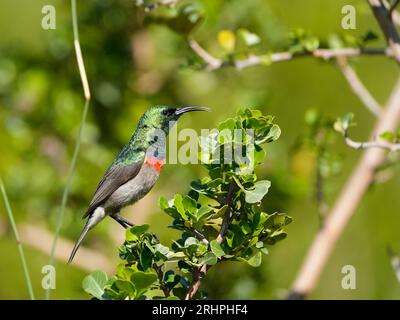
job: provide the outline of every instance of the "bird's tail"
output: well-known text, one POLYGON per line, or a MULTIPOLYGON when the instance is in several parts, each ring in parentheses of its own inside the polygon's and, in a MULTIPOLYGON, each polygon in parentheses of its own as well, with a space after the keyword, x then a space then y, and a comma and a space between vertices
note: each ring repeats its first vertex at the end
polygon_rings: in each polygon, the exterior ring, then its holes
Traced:
POLYGON ((91 228, 90 218, 89 218, 86 223, 83 230, 82 231, 77 242, 76 243, 72 251, 68 261, 68 264, 71 263, 74 257, 82 242, 84 238, 88 232, 91 228))
POLYGON ((67 264, 71 263, 84 238, 90 229, 91 229, 96 225, 102 220, 103 220, 106 214, 105 213, 104 208, 100 207, 98 207, 89 217, 80 235, 78 240, 75 245, 71 253, 70 257, 67 264))

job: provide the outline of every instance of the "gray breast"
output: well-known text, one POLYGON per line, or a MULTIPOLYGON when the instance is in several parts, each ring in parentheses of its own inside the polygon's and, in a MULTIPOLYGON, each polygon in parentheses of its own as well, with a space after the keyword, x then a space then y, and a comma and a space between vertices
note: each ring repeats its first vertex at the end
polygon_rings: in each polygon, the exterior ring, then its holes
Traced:
POLYGON ((152 188, 157 180, 159 176, 159 172, 147 166, 147 164, 143 164, 139 172, 136 177, 126 183, 118 188, 109 198, 105 204, 104 207, 107 213, 110 214, 117 212, 122 208, 126 206, 134 203, 144 197, 152 188))

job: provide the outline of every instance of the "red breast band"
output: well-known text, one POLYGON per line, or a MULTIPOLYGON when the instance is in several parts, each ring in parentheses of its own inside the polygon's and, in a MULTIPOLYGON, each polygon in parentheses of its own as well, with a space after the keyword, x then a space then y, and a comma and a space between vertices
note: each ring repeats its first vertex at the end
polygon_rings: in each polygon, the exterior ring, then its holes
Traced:
POLYGON ((163 165, 164 165, 164 161, 150 156, 151 157, 146 157, 145 162, 150 168, 152 168, 158 172, 160 172, 163 165))

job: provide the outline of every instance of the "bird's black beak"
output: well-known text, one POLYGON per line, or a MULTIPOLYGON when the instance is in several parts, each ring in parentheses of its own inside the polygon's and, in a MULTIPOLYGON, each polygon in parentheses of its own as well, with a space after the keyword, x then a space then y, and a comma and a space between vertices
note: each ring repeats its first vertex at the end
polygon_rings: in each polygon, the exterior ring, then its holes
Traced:
POLYGON ((177 115, 182 115, 184 113, 195 111, 205 111, 209 112, 210 110, 209 108, 201 106, 186 106, 184 107, 176 108, 175 113, 177 115))

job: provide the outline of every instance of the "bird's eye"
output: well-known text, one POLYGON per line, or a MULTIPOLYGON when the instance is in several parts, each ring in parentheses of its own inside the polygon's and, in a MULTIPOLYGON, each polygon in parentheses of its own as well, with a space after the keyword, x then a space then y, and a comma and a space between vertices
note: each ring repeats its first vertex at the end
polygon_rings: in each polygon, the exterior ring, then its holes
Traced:
POLYGON ((166 109, 162 111, 162 114, 166 116, 171 114, 171 113, 174 111, 170 109, 166 109))

